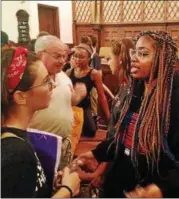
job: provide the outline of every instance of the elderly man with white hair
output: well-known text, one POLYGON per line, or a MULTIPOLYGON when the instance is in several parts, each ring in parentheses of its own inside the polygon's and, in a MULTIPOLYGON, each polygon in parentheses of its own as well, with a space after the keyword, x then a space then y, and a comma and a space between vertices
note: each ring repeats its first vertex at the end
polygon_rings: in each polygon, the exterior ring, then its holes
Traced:
POLYGON ((73 121, 73 115, 72 106, 78 103, 86 94, 85 88, 81 88, 79 89, 73 88, 71 81, 67 75, 61 70, 65 62, 65 58, 66 56, 63 43, 60 39, 55 36, 50 35, 46 35, 38 38, 35 44, 35 52, 40 58, 42 60, 48 71, 48 72, 55 82, 56 87, 53 91, 52 99, 49 107, 43 110, 37 111, 34 115, 29 126, 31 128, 49 132, 58 135, 62 136, 64 138, 63 147, 68 154, 62 154, 62 163, 60 168, 62 168, 68 164, 71 160, 72 156, 71 147, 71 137, 73 121))

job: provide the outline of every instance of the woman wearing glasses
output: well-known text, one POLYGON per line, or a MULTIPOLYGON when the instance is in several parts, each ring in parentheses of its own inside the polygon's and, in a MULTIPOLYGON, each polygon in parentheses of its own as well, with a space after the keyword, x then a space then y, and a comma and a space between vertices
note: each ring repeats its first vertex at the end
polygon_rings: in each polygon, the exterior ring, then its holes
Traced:
POLYGON ((122 108, 117 125, 115 127, 115 136, 112 138, 98 145, 96 149, 81 155, 82 160, 87 160, 94 157, 98 162, 109 161, 113 161, 113 165, 106 177, 103 186, 103 192, 102 197, 131 197, 138 198, 173 197, 179 197, 179 133, 179 73, 176 69, 177 59, 177 46, 168 33, 161 31, 143 31, 136 38, 136 49, 130 49, 131 61, 131 74, 134 80, 131 84, 129 92, 126 95, 126 102, 122 108))
MULTIPOLYGON (((41 109, 47 108, 50 102, 52 94, 52 91, 55 86, 48 73, 43 63, 33 54, 23 48, 19 47, 15 49, 10 49, 2 51, 1 57, 2 59, 1 63, 2 71, 2 99, 1 103, 2 107, 1 112, 2 121, 1 138, 1 179, 2 187, 1 185, 2 197, 22 198, 21 197, 27 198, 34 197, 51 197, 51 190, 48 189, 46 177, 37 156, 32 147, 26 130, 34 112, 41 109)), ((69 169, 65 169, 62 179, 62 185, 57 193, 52 197, 71 197, 74 192, 78 189, 79 183, 79 178, 77 173, 70 174, 69 169)))

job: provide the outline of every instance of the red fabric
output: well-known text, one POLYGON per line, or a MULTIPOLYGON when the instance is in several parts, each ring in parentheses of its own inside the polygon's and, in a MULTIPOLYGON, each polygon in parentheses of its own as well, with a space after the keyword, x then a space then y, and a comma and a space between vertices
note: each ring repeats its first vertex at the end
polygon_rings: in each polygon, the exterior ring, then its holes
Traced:
POLYGON ((26 48, 18 47, 17 47, 15 51, 15 53, 10 65, 8 69, 8 88, 11 92, 12 91, 16 88, 20 81, 25 70, 27 61, 27 54, 28 52, 26 48))
MULTIPOLYGON (((127 129, 126 130, 127 132, 123 134, 123 142, 125 146, 126 147, 130 149, 132 149, 133 141, 133 136, 135 129, 135 127, 139 114, 135 113, 133 113, 130 124, 129 125, 127 129)), ((141 154, 144 154, 146 150, 140 145, 140 149, 139 150, 141 154)))

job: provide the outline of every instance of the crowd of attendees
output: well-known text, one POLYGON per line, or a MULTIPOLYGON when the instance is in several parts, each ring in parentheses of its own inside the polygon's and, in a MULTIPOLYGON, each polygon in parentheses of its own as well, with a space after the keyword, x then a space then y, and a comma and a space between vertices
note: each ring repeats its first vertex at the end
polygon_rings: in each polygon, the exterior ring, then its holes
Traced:
POLYGON ((179 73, 179 61, 177 55, 177 45, 170 35, 163 31, 141 31, 134 39, 122 38, 111 43, 108 63, 112 73, 118 79, 118 86, 116 93, 112 93, 108 87, 103 83, 101 64, 101 59, 98 53, 96 36, 90 35, 84 35, 78 44, 71 48, 57 37, 43 31, 35 38, 27 48, 10 43, 8 36, 5 32, 1 31, 1 87, 2 93, 1 98, 1 185, 1 197, 42 197, 54 197, 61 198, 78 196, 80 192, 80 183, 84 181, 89 183, 89 189, 95 189, 99 191, 96 197, 113 198, 120 198, 127 197, 138 198, 179 197, 179 73), (74 157, 74 153, 81 136, 95 137, 97 129, 98 108, 99 104, 103 112, 103 119, 108 126, 106 140, 97 145, 95 149, 74 157), (40 156, 28 134, 30 129, 39 132, 52 143, 50 148, 45 148, 40 156), (53 169, 52 184, 49 180, 49 173, 43 163, 41 156, 45 157, 46 165, 56 164, 53 169), (48 152, 55 149, 59 151, 60 155, 52 154, 55 164, 51 160, 48 152), (99 166, 91 172, 89 163, 93 159, 99 166), (61 146, 55 145, 51 142, 52 137, 59 141, 61 139, 61 146), (106 95, 110 96, 112 103, 110 108, 106 95))

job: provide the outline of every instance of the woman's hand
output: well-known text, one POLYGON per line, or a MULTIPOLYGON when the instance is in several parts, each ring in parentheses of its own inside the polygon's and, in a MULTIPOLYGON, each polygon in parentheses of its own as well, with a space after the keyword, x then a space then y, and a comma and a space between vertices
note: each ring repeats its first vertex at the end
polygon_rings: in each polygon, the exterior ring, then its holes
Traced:
POLYGON ((90 188, 100 188, 103 182, 102 176, 100 175, 96 175, 98 174, 94 173, 94 176, 92 180, 89 185, 90 188))
POLYGON ((83 168, 81 169, 89 172, 94 172, 97 168, 99 165, 98 161, 96 160, 92 152, 93 151, 89 151, 85 153, 84 153, 80 155, 79 155, 77 159, 80 160, 81 160, 82 164, 81 163, 80 168, 83 168))
POLYGON ((60 187, 63 173, 63 171, 58 171, 55 176, 54 178, 54 182, 53 189, 54 191, 58 191, 56 190, 60 187))
POLYGON ((95 158, 92 152, 93 151, 89 151, 84 153, 83 153, 78 156, 78 159, 82 159, 82 161, 85 159, 91 159, 95 158))
POLYGON ((153 184, 149 184, 151 185, 147 185, 146 187, 136 187, 133 191, 125 193, 125 196, 128 198, 162 198, 162 193, 160 189, 157 185, 153 184))
POLYGON ((90 183, 89 185, 92 189, 93 187, 97 188, 101 187, 101 186, 103 182, 103 177, 105 174, 109 165, 109 163, 105 162, 104 162, 100 164, 93 174, 93 178, 90 183))
POLYGON ((94 176, 94 173, 87 172, 83 170, 80 168, 78 168, 77 173, 78 173, 81 180, 87 182, 91 182, 89 181, 93 180, 94 176))
POLYGON ((69 187, 72 191, 73 195, 74 196, 78 194, 79 194, 80 188, 80 180, 79 176, 77 172, 70 172, 70 169, 68 167, 64 167, 66 168, 62 171, 59 171, 55 180, 54 187, 54 188, 57 192, 57 196, 58 194, 58 189, 61 185, 65 185, 69 187))
POLYGON ((66 185, 67 186, 72 190, 73 194, 74 197, 76 195, 79 194, 80 188, 80 180, 79 176, 77 172, 73 172, 71 173, 69 168, 67 166, 64 170, 62 178, 62 185, 66 185))

